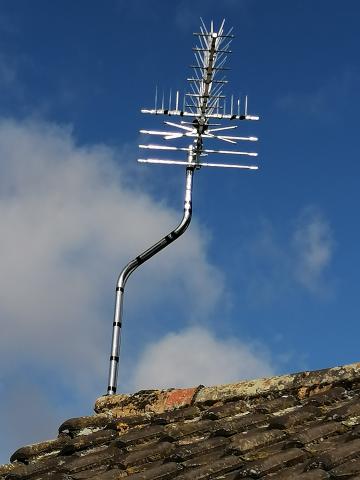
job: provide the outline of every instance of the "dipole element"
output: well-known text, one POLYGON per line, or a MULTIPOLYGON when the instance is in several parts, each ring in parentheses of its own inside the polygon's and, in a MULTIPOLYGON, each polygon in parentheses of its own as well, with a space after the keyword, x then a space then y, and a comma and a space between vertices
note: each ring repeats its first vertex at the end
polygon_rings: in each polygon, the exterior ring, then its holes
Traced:
MULTIPOLYGON (((117 282, 112 341, 109 372, 108 387, 108 395, 112 395, 116 393, 119 362, 119 354, 121 334, 122 318, 124 290, 127 281, 130 275, 143 263, 162 250, 167 246, 173 242, 185 232, 190 223, 192 215, 192 195, 193 177, 195 166, 188 166, 186 169, 185 195, 183 216, 178 226, 167 235, 127 264, 120 274, 117 282)), ((191 162, 191 158, 189 158, 189 163, 191 162)), ((192 155, 190 151, 189 157, 192 155)))

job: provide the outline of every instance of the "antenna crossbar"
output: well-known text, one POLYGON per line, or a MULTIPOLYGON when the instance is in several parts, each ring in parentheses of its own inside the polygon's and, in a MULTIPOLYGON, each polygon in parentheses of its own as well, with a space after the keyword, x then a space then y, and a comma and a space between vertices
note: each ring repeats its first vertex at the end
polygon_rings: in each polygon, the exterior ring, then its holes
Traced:
MULTIPOLYGON (((139 132, 143 134, 159 136, 163 136, 165 139, 180 138, 184 136, 193 137, 197 137, 197 132, 193 129, 189 129, 188 131, 182 132, 159 131, 155 130, 145 130, 141 129, 139 132)), ((258 138, 253 136, 247 137, 239 136, 215 135, 211 132, 221 131, 230 128, 237 128, 237 125, 232 127, 223 127, 225 128, 207 130, 207 132, 202 136, 205 138, 217 138, 229 140, 250 141, 255 142, 253 141, 258 141, 258 138)), ((183 127, 180 124, 179 127, 183 127)), ((177 124, 173 124, 174 126, 177 124)))
POLYGON ((196 93, 186 93, 185 95, 187 96, 199 98, 209 98, 207 99, 214 98, 226 98, 226 96, 224 95, 219 95, 205 94, 201 94, 203 95, 196 93))
POLYGON ((192 146, 188 147, 178 147, 166 145, 158 145, 151 144, 147 145, 139 145, 139 148, 143 149, 158 150, 164 150, 179 151, 192 152, 199 155, 213 153, 234 155, 257 156, 259 155, 255 152, 230 151, 224 150, 204 149, 198 150, 192 146))
MULTIPOLYGON (((196 167, 208 167, 227 168, 244 169, 253 170, 257 170, 259 166, 253 165, 243 165, 233 164, 211 163, 200 162, 196 164, 196 167)), ((138 163, 158 164, 167 165, 178 165, 191 167, 193 164, 189 162, 183 161, 172 160, 156 159, 138 159, 138 163)))
MULTIPOLYGON (((211 50, 195 47, 192 50, 195 52, 204 52, 211 53, 211 50)), ((232 51, 228 50, 218 50, 217 49, 216 54, 223 53, 232 53, 232 51)))
MULTIPOLYGON (((231 69, 224 67, 215 67, 211 69, 215 72, 216 71, 228 71, 231 69)), ((203 67, 196 65, 191 65, 188 67, 195 69, 207 70, 209 68, 207 67, 203 67)))
MULTIPOLYGON (((194 113, 181 110, 156 109, 141 109, 141 112, 147 114, 153 114, 158 115, 162 114, 170 116, 177 116, 194 117, 194 113)), ((251 115, 246 115, 242 114, 238 115, 234 114, 226 114, 216 113, 214 114, 207 114, 207 118, 215 118, 221 120, 221 119, 234 120, 246 120, 255 121, 259 120, 259 116, 251 115)))
MULTIPOLYGON (((220 34, 222 35, 217 34, 217 38, 231 38, 231 39, 235 38, 235 35, 231 35, 227 34, 228 35, 220 34)), ((207 37, 210 35, 207 33, 193 32, 194 37, 195 36, 203 37, 207 37)))
MULTIPOLYGON (((192 82, 206 82, 207 80, 203 78, 187 78, 187 81, 192 82)), ((226 80, 211 80, 210 83, 217 84, 225 84, 229 82, 226 80)))

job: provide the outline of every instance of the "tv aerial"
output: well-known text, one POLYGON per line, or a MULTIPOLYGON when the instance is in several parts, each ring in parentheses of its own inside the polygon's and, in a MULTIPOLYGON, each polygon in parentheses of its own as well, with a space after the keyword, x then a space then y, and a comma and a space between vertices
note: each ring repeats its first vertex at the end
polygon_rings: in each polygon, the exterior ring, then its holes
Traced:
POLYGON ((192 65, 193 76, 187 79, 190 85, 190 91, 184 95, 181 102, 178 90, 173 96, 170 90, 168 105, 165 105, 164 93, 160 99, 156 87, 154 108, 140 110, 145 114, 175 117, 175 120, 165 120, 164 124, 172 130, 139 130, 142 134, 168 141, 162 144, 152 143, 138 145, 142 150, 162 152, 184 152, 187 160, 161 158, 141 158, 137 161, 144 164, 175 165, 184 166, 186 174, 184 208, 182 219, 177 227, 131 261, 122 269, 117 282, 107 394, 112 395, 116 393, 119 364, 120 338, 122 324, 124 291, 127 280, 138 267, 180 237, 189 226, 192 215, 192 193, 194 172, 204 167, 241 169, 242 170, 257 170, 259 166, 252 164, 218 163, 203 160, 214 155, 244 157, 257 157, 257 152, 228 149, 214 149, 205 147, 204 143, 209 140, 232 145, 242 142, 256 142, 259 138, 251 136, 238 136, 228 135, 239 125, 229 125, 222 122, 255 121, 260 117, 248 114, 248 97, 234 99, 233 94, 229 100, 223 93, 223 86, 228 83, 224 72, 229 69, 224 66, 230 52, 229 48, 233 38, 232 29, 224 31, 225 19, 216 32, 213 21, 208 29, 201 18, 200 32, 194 33, 199 42, 193 49, 196 64, 192 65), (174 140, 182 139, 192 143, 184 146, 174 146, 174 140))

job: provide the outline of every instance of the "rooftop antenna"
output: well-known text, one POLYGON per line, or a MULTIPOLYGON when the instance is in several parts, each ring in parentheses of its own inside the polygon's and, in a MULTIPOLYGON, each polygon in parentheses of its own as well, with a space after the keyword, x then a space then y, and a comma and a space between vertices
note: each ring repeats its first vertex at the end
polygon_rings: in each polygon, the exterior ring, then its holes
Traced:
POLYGON ((258 138, 251 136, 229 136, 226 131, 234 129, 238 126, 212 122, 249 120, 247 121, 259 120, 258 116, 248 114, 248 96, 242 101, 231 96, 230 113, 226 113, 226 98, 222 91, 227 81, 224 75, 226 58, 231 53, 229 47, 233 37, 231 28, 228 32, 224 32, 224 19, 216 32, 212 21, 208 29, 201 18, 200 32, 194 33, 198 40, 198 45, 193 48, 195 59, 193 74, 189 79, 190 91, 183 96, 183 103, 179 98, 179 90, 175 96, 175 109, 172 109, 172 93, 170 89, 168 109, 165 105, 165 94, 162 92, 161 108, 158 108, 158 86, 155 91, 155 109, 142 109, 141 113, 171 117, 180 117, 180 122, 164 120, 165 125, 170 126, 174 130, 139 130, 142 134, 159 137, 170 142, 181 139, 192 142, 184 146, 178 146, 166 144, 139 144, 140 149, 154 151, 186 152, 186 159, 148 158, 137 159, 141 163, 167 165, 179 165, 185 167, 185 195, 183 216, 178 226, 168 234, 127 264, 119 275, 117 283, 108 386, 108 395, 116 394, 119 363, 120 337, 122 322, 124 289, 129 276, 142 264, 180 237, 189 226, 192 215, 192 192, 194 172, 204 167, 229 168, 244 170, 256 170, 259 166, 242 164, 203 162, 204 157, 216 155, 256 157, 258 153, 239 150, 227 150, 208 148, 204 146, 204 140, 209 140, 235 144, 239 141, 256 142, 258 138), (244 112, 240 107, 244 102, 244 112), (192 121, 183 121, 184 118, 192 121))

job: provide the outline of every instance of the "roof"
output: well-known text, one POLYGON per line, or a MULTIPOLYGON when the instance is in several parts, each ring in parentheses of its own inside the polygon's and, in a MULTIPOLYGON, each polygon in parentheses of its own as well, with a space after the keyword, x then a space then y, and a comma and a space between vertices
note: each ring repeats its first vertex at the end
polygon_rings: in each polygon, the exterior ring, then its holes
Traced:
POLYGON ((130 480, 200 480, 213 479, 224 480, 247 479, 285 480, 360 479, 360 362, 347 366, 269 378, 214 387, 143 391, 130 395, 101 396, 96 402, 94 415, 67 420, 61 425, 56 439, 20 448, 13 454, 9 465, 0 466, 0 479, 30 479, 79 480, 83 479, 112 480, 126 478, 130 480))

